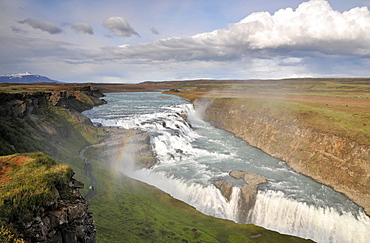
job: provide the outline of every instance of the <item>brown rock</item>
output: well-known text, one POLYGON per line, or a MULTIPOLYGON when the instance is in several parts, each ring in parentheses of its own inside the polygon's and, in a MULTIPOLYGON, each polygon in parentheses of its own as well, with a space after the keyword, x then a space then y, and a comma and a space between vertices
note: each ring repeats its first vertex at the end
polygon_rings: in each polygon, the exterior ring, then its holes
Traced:
POLYGON ((257 186, 258 184, 267 183, 266 179, 265 177, 251 172, 245 171, 232 171, 228 174, 232 177, 238 179, 243 178, 246 183, 250 185, 255 185, 257 186))
POLYGON ((214 182, 215 187, 219 189, 220 190, 222 195, 228 200, 230 200, 231 195, 232 191, 233 184, 230 182, 225 181, 227 180, 222 179, 220 180, 216 180, 218 181, 214 182))
POLYGON ((259 184, 266 183, 267 183, 266 179, 265 177, 251 172, 245 171, 230 171, 229 175, 237 179, 241 179, 242 177, 247 185, 243 185, 241 189, 241 196, 240 194, 241 200, 240 199, 239 209, 238 222, 243 223, 247 223, 248 221, 248 213, 250 209, 252 209, 255 203, 258 190, 257 189, 259 184))
MULTIPOLYGON (((243 179, 246 184, 241 187, 240 192, 239 210, 238 219, 237 219, 239 223, 248 223, 248 213, 253 207, 255 203, 258 190, 258 185, 262 183, 266 183, 267 182, 265 177, 251 172, 245 171, 232 171, 228 174, 232 177, 238 179, 243 179)), ((235 185, 229 182, 224 179, 221 179, 214 182, 215 187, 219 189, 224 197, 229 201, 231 197, 232 189, 235 185)))

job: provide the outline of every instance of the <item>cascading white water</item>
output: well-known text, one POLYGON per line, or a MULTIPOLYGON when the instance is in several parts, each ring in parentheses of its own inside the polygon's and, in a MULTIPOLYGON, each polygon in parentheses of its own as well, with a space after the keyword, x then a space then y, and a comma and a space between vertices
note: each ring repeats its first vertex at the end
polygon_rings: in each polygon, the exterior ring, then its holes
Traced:
POLYGON ((212 185, 205 186, 199 183, 185 181, 185 180, 172 177, 168 177, 167 173, 161 172, 153 172, 147 169, 144 169, 131 174, 132 178, 145 182, 148 184, 153 185, 174 197, 175 198, 185 202, 194 207, 205 214, 220 218, 233 220, 236 221, 238 212, 239 188, 233 188, 233 190, 230 201, 227 201, 221 194, 219 190, 212 185))
POLYGON ((212 183, 219 178, 230 180, 228 173, 233 170, 244 170, 263 175, 267 178, 268 183, 259 186, 259 190, 254 208, 250 211, 248 217, 251 223, 284 233, 312 239, 318 242, 366 242, 370 237, 370 223, 369 219, 358 206, 342 195, 290 169, 285 163, 273 158, 224 131, 216 129, 200 119, 190 104, 175 96, 168 99, 160 99, 160 93, 131 93, 127 94, 107 94, 108 105, 98 107, 84 113, 95 122, 99 122, 106 126, 116 126, 146 130, 151 136, 151 141, 159 163, 151 169, 145 169, 134 171, 122 161, 122 170, 133 178, 146 182, 193 206, 198 210, 208 215, 238 221, 240 189, 234 186, 230 201, 226 200, 212 183))
POLYGON ((276 230, 282 233, 296 235, 305 238, 309 238, 319 242, 368 242, 370 235, 369 229, 370 221, 362 211, 358 216, 357 220, 352 213, 346 212, 340 214, 333 207, 318 208, 313 205, 309 205, 303 202, 298 202, 284 197, 284 193, 272 191, 258 192, 256 203, 251 214, 251 221, 253 224, 262 225, 267 228, 276 230))

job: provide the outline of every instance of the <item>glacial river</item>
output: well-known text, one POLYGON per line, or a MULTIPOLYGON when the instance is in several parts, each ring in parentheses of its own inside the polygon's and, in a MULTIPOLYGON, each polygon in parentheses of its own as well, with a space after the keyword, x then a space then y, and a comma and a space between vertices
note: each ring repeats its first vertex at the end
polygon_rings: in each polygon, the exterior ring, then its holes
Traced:
MULTIPOLYGON (((195 110, 191 104, 176 96, 170 96, 164 95, 159 92, 144 92, 140 93, 116 93, 108 94, 105 98, 109 103, 82 113, 90 118, 93 122, 108 126, 143 130, 150 134, 152 146, 158 162, 152 169, 134 170, 130 164, 125 162, 125 156, 120 162, 122 171, 129 176, 152 185, 193 206, 198 210, 208 215, 232 220, 239 223, 250 223, 283 233, 311 239, 317 242, 370 242, 370 220, 359 207, 346 197, 330 188, 294 171, 284 162, 274 158, 227 132, 216 128, 201 119, 199 112, 195 110), (227 174, 233 170, 243 170, 266 176, 268 183, 259 185, 255 206, 246 214, 247 222, 238 222, 239 212, 238 208, 240 188, 234 186, 230 200, 225 199, 213 184, 214 180, 221 179, 232 180, 227 174)), ((235 178, 232 183, 239 183, 235 178)))

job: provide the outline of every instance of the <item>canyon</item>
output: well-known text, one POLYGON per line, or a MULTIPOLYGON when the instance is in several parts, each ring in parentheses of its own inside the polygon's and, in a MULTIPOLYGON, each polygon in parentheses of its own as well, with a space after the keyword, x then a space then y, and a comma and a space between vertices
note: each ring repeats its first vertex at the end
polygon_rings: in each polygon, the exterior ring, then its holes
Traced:
POLYGON ((287 106, 279 112, 270 106, 260 105, 265 100, 249 99, 215 98, 217 99, 194 99, 195 106, 203 110, 203 118, 217 127, 228 131, 267 153, 284 161, 295 170, 311 177, 319 182, 330 186, 346 195, 363 208, 368 215, 370 214, 370 194, 368 189, 370 185, 370 148, 368 144, 362 144, 343 135, 327 132, 305 124, 304 120, 315 114, 305 111, 297 111, 287 106))
MULTIPOLYGON (((40 151, 43 163, 53 160, 67 169, 69 177, 63 182, 63 194, 57 187, 49 193, 41 193, 41 195, 49 195, 53 200, 39 198, 45 207, 39 207, 37 211, 31 211, 27 219, 17 218, 10 218, 5 215, 1 215, 2 225, 1 237, 10 233, 12 238, 19 237, 36 242, 94 242, 98 239, 102 242, 109 242, 113 239, 130 239, 136 241, 159 240, 166 242, 195 240, 230 241, 243 238, 246 242, 263 239, 282 242, 288 239, 293 242, 302 242, 306 240, 284 235, 252 225, 238 225, 227 220, 217 219, 203 215, 191 207, 154 188, 121 175, 117 178, 112 176, 113 164, 109 164, 114 157, 104 156, 120 149, 131 138, 137 141, 134 152, 139 167, 149 168, 154 165, 153 155, 150 150, 148 136, 142 132, 100 128, 93 125, 89 119, 80 112, 105 103, 100 87, 73 84, 69 85, 36 84, 32 85, 4 86, 5 92, 0 93, 0 127, 0 153, 6 161, 8 157, 33 156, 30 152, 40 151), (83 195, 87 192, 87 188, 82 188, 83 184, 88 185, 89 181, 85 174, 83 161, 78 157, 81 149, 92 145, 92 152, 97 152, 95 156, 89 158, 93 163, 94 171, 98 184, 98 196, 93 198, 88 202, 81 197, 78 191, 83 195), (112 194, 107 195, 114 188, 121 188, 112 194), (191 230, 187 227, 194 224, 194 228, 191 230), (110 190, 99 190, 101 186, 110 190), (141 212, 146 207, 145 214, 141 212), (127 217, 131 220, 121 220, 127 217)), ((2 180, 2 188, 9 188, 6 184, 15 180, 2 180)), ((4 162, 1 167, 5 169, 9 162, 4 162)), ((30 179, 34 173, 28 173, 30 179)), ((10 186, 11 190, 19 188, 10 186)))

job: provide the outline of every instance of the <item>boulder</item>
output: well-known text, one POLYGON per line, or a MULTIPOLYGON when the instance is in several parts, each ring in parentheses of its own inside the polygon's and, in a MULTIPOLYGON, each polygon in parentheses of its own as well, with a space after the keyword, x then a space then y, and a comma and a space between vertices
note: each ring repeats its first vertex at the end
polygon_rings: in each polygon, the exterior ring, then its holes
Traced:
MULTIPOLYGON (((238 213, 239 212, 237 220, 240 223, 248 223, 248 213, 253 207, 255 203, 258 190, 258 185, 263 183, 267 183, 266 177, 251 172, 245 171, 236 171, 238 170, 229 172, 230 176, 236 179, 242 179, 246 183, 240 189, 240 198, 238 207, 239 207, 238 213)), ((229 201, 231 197, 232 189, 235 185, 232 183, 224 179, 220 179, 213 183, 215 187, 219 189, 222 195, 229 201)))
POLYGON ((251 172, 245 171, 232 171, 228 174, 234 178, 238 179, 243 178, 246 183, 250 185, 255 185, 257 186, 258 184, 267 183, 266 179, 265 177, 251 172))
POLYGON ((233 184, 230 182, 225 181, 227 180, 222 179, 214 182, 215 187, 219 189, 220 190, 222 195, 228 200, 230 200, 231 195, 232 191, 233 184))

